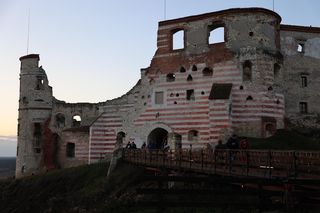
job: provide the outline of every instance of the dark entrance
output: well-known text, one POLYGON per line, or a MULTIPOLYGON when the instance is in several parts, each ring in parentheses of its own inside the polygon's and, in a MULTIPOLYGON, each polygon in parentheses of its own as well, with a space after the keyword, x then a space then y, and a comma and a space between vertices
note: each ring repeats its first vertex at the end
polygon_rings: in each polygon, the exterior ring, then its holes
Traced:
POLYGON ((118 148, 122 148, 123 147, 123 143, 125 136, 126 136, 124 132, 120 131, 122 132, 118 132, 117 134, 116 143, 116 147, 118 148))
POLYGON ((151 149, 163 149, 164 145, 167 143, 168 137, 168 133, 165 129, 161 128, 157 128, 152 131, 151 132, 148 137, 148 147, 151 149))

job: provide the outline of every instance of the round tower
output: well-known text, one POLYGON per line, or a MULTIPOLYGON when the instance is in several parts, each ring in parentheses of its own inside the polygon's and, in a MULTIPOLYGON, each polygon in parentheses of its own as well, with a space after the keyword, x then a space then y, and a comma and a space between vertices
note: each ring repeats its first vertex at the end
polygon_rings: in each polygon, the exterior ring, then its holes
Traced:
POLYGON ((19 108, 18 125, 18 142, 16 164, 16 177, 26 176, 38 173, 42 167, 43 150, 44 126, 46 120, 50 118, 52 109, 52 89, 48 84, 48 80, 45 72, 39 64, 40 59, 38 54, 29 54, 20 58, 21 63, 20 74, 19 108))

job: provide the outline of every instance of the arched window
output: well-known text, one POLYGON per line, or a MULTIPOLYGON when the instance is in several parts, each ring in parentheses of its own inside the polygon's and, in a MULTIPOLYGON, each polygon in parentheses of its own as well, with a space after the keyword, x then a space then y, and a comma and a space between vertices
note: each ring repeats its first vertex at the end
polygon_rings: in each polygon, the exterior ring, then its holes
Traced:
POLYGON ((304 41, 299 41, 298 44, 297 48, 297 52, 302 53, 304 53, 304 41))
POLYGON ((44 89, 44 80, 42 76, 37 76, 36 87, 35 89, 37 90, 41 90, 44 89))
POLYGON ((171 74, 167 74, 166 78, 167 82, 171 82, 175 81, 175 74, 169 73, 171 74))
POLYGON ((192 71, 197 71, 197 66, 195 65, 192 66, 192 71))
POLYGON ((81 125, 81 116, 79 115, 74 115, 72 119, 72 127, 80 127, 81 125))
POLYGON ((172 50, 184 49, 184 30, 180 29, 182 30, 173 31, 172 38, 172 50))
POLYGON ((58 113, 55 117, 56 125, 57 128, 64 128, 65 126, 65 117, 62 113, 58 113))
POLYGON ((180 68, 180 72, 183 73, 187 72, 186 71, 186 70, 182 65, 180 68))
POLYGON ((116 143, 117 148, 122 148, 124 144, 123 144, 126 134, 125 133, 121 131, 122 132, 118 132, 117 134, 116 143))
POLYGON ((188 75, 187 80, 188 81, 192 81, 193 79, 191 75, 188 75))
POLYGON ((190 130, 188 133, 188 140, 191 141, 197 141, 198 139, 198 131, 196 130, 190 130))
POLYGON ((204 76, 212 76, 213 75, 213 71, 212 68, 208 67, 205 67, 202 72, 204 76))
POLYGON ((248 60, 246 60, 243 64, 243 81, 251 81, 252 77, 252 63, 248 60))
POLYGON ((223 25, 223 24, 215 24, 208 27, 209 32, 208 43, 208 44, 212 44, 225 42, 225 29, 223 25))
POLYGON ((249 95, 246 99, 248 101, 249 100, 253 100, 253 97, 249 95))

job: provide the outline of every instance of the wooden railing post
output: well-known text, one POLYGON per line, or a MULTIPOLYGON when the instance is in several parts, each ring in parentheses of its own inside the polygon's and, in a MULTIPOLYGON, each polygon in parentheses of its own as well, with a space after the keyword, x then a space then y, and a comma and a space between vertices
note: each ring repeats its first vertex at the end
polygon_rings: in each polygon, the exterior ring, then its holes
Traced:
POLYGON ((271 150, 268 151, 268 156, 269 166, 268 164, 269 168, 269 177, 271 180, 272 170, 272 157, 271 150))
POLYGON ((219 150, 215 150, 213 153, 214 157, 213 155, 214 163, 213 161, 214 165, 214 172, 216 175, 216 170, 217 164, 216 166, 217 162, 217 152, 221 151, 219 150))
POLYGON ((297 167, 297 158, 296 153, 297 152, 293 151, 293 155, 294 167, 294 179, 296 179, 298 174, 296 173, 298 172, 297 167))
MULTIPOLYGON (((192 153, 191 148, 190 148, 189 153, 189 158, 190 166, 189 166, 191 169, 191 165, 192 153)), ((191 145, 189 146, 191 147, 191 145)))
POLYGON ((250 155, 248 150, 246 150, 246 175, 249 176, 249 174, 250 160, 249 159, 250 155))
POLYGON ((204 164, 204 160, 203 157, 204 159, 203 149, 201 149, 201 168, 203 172, 203 166, 204 168, 203 162, 204 164))
POLYGON ((165 152, 163 149, 162 153, 163 151, 162 155, 163 161, 163 165, 161 166, 165 167, 165 159, 166 161, 165 157, 166 159, 165 152))

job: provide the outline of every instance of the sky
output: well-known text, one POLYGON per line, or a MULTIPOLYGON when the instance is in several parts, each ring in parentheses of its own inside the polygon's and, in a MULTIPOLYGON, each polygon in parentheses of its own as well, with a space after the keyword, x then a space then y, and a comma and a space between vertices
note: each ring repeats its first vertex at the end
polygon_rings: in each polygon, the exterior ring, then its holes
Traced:
MULTIPOLYGON (((70 102, 96 102, 103 101, 118 97, 125 93, 133 87, 140 77, 140 69, 148 67, 156 49, 156 39, 158 22, 165 20, 231 8, 248 7, 262 7, 273 10, 273 0, 128 0, 57 0, 53 1, 45 0, 0 0, 0 69, 1 73, 0 84, 0 156, 8 155, 15 156, 16 132, 18 112, 20 56, 33 53, 40 54, 40 63, 46 71, 50 84, 53 88, 53 93, 56 98, 70 102), (28 18, 29 16, 29 40, 28 44, 28 18)), ((316 26, 320 27, 320 0, 274 0, 274 9, 282 18, 282 23, 295 25, 316 26)))

